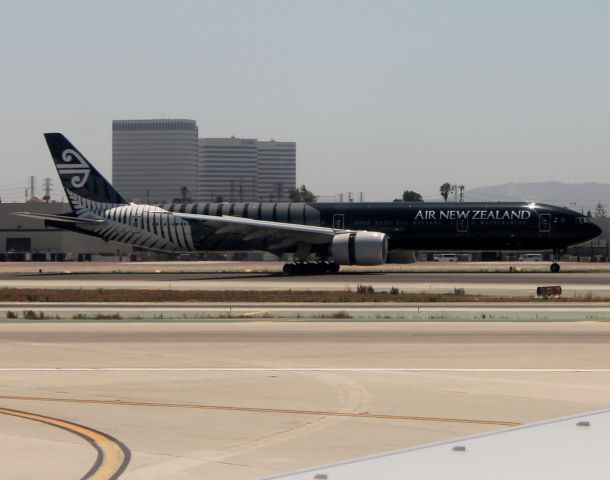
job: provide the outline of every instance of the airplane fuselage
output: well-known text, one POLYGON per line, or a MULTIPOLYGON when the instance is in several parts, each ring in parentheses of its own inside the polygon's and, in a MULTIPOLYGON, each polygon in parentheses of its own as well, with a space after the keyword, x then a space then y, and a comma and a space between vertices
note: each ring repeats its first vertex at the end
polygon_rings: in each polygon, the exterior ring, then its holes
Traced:
MULTIPOLYGON (((563 249, 571 245, 581 243, 599 234, 599 228, 590 222, 580 213, 563 208, 547 205, 510 202, 486 203, 398 203, 252 203, 201 203, 160 205, 170 212, 189 213, 220 216, 225 215, 270 221, 320 226, 338 229, 378 231, 389 235, 389 249, 428 250, 530 250, 563 249)), ((207 230, 205 225, 191 225, 194 250, 233 250, 266 249, 271 246, 260 239, 244 240, 242 236, 229 234, 221 235, 207 230)))

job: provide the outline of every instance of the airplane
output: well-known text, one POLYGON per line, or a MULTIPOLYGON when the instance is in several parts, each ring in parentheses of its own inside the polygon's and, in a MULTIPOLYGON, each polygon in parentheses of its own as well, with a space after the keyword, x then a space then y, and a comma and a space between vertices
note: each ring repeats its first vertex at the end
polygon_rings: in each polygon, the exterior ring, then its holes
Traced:
POLYGON ((552 272, 559 272, 558 255, 570 246, 586 242, 600 235, 601 229, 580 213, 561 207, 527 202, 461 203, 400 202, 372 203, 197 203, 152 205, 131 203, 125 199, 61 133, 46 133, 44 136, 71 207, 71 212, 59 215, 21 212, 15 214, 44 220, 46 225, 146 249, 167 252, 264 251, 279 255, 292 254, 294 260, 282 266, 285 274, 337 273, 342 265, 380 265, 386 262, 389 251, 412 250, 443 251, 464 251, 553 250, 552 272))

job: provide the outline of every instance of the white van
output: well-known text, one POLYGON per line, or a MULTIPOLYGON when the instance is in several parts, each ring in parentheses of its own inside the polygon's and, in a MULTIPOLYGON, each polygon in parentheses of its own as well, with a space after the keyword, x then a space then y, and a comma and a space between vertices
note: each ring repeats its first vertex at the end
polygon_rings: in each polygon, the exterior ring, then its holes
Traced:
POLYGON ((444 253, 442 254, 435 254, 433 257, 434 261, 443 262, 457 262, 458 258, 456 254, 452 253, 444 253))
POLYGON ((527 253, 529 254, 524 254, 520 255, 518 260, 521 261, 534 262, 538 262, 543 261, 543 257, 542 254, 532 253, 527 253))

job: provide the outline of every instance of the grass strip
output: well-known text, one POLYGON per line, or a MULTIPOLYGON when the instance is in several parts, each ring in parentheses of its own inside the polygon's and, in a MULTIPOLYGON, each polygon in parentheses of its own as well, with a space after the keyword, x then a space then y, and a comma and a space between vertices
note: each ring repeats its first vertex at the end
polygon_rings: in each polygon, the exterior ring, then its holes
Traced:
POLYGON ((372 289, 365 289, 338 291, 326 291, 280 290, 274 291, 242 290, 186 290, 116 289, 48 289, 16 288, 0 288, 0 302, 274 302, 331 303, 378 302, 382 303, 395 302, 409 303, 462 302, 484 303, 491 302, 608 302, 610 298, 606 296, 599 296, 588 293, 544 299, 532 296, 488 295, 476 295, 468 294, 461 289, 457 289, 452 293, 405 292, 394 288, 389 291, 376 291, 372 289))

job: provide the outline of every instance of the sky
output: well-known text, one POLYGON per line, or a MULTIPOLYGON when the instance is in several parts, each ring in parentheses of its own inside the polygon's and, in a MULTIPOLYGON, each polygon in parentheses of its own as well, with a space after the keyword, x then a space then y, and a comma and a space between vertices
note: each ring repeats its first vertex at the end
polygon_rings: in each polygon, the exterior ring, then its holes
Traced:
POLYGON ((55 198, 62 193, 41 133, 62 131, 107 177, 111 177, 111 123, 113 119, 186 118, 197 120, 201 137, 234 136, 297 142, 297 182, 322 195, 362 191, 366 200, 391 200, 407 189, 418 191, 426 198, 438 197, 438 187, 445 182, 464 184, 468 188, 511 182, 559 181, 570 182, 610 182, 610 2, 599 0, 424 1, 294 0, 149 0, 0 1, 0 160, 4 173, 0 177, 0 198, 4 201, 22 200, 29 176, 36 175, 40 191, 44 176, 53 178, 55 198))

